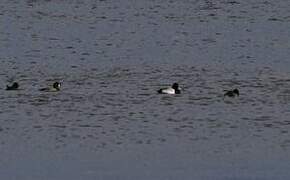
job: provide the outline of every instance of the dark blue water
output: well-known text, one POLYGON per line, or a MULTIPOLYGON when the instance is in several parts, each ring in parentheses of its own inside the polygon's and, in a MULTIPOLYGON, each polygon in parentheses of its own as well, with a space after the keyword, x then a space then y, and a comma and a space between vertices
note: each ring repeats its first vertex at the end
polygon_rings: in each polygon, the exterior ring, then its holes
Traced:
POLYGON ((290 158, 289 118, 290 110, 289 41, 290 2, 283 0, 273 2, 267 1, 171 1, 163 0, 137 1, 64 1, 31 0, 22 2, 14 1, 0 1, 0 41, 0 84, 3 88, 0 92, 0 178, 5 179, 45 179, 49 180, 68 179, 213 179, 229 180, 284 179, 289 178, 290 158), (181 95, 158 95, 155 91, 164 86, 169 86, 174 82, 178 82, 183 90, 181 95), (54 82, 59 80, 62 84, 62 91, 51 93, 41 92, 37 90, 54 82), (240 98, 223 98, 224 89, 240 88, 240 98), (20 82, 20 91, 5 91, 5 85, 14 81, 20 82))

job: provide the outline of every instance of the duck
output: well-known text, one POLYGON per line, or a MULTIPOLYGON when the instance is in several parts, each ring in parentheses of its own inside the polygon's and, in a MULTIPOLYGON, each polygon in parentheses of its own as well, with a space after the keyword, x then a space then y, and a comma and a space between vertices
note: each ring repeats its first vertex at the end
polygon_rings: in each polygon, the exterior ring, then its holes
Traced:
POLYGON ((177 83, 172 83, 174 84, 170 87, 166 88, 162 88, 157 91, 159 94, 180 94, 181 92, 180 87, 179 89, 179 84, 177 83))
POLYGON ((58 82, 54 82, 52 87, 43 88, 39 89, 40 91, 53 92, 60 91, 61 84, 58 82))
POLYGON ((7 85, 6 88, 6 90, 18 90, 19 86, 20 85, 16 82, 15 82, 10 86, 7 85))
POLYGON ((229 97, 234 97, 239 96, 239 90, 238 89, 235 89, 231 90, 226 91, 225 95, 224 93, 224 97, 228 96, 229 97))

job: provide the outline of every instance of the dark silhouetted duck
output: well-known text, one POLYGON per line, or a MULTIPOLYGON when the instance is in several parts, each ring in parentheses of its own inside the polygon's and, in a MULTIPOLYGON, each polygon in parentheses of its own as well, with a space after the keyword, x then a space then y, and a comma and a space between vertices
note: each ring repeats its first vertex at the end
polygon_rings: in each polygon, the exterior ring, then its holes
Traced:
POLYGON ((7 85, 6 88, 6 90, 18 90, 19 86, 20 85, 16 82, 15 82, 10 86, 7 85))
POLYGON ((239 96, 239 90, 238 89, 234 89, 232 90, 226 91, 226 94, 225 92, 224 97, 228 96, 229 97, 234 97, 239 96))
POLYGON ((52 87, 43 88, 39 89, 40 91, 53 92, 60 91, 61 84, 59 82, 55 82, 52 87))
POLYGON ((178 83, 174 83, 171 87, 165 88, 163 88, 157 91, 158 93, 163 94, 180 94, 181 92, 180 88, 179 87, 178 83))

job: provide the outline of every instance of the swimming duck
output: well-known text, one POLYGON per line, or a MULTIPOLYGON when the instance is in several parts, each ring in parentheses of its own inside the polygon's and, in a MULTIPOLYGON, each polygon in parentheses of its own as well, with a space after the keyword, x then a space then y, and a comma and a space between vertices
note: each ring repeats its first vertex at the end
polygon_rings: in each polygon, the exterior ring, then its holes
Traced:
POLYGON ((38 90, 42 91, 51 92, 60 91, 61 84, 59 82, 55 82, 55 84, 54 82, 52 87, 42 88, 38 90))
POLYGON ((6 90, 18 90, 19 86, 20 85, 16 82, 15 82, 10 86, 7 85, 6 88, 6 90))
POLYGON ((234 97, 239 96, 239 90, 238 89, 234 89, 232 90, 226 91, 225 95, 224 93, 224 98, 226 96, 230 97, 234 97))
POLYGON ((157 92, 161 94, 179 94, 181 93, 178 83, 174 83, 171 87, 159 89, 157 92))

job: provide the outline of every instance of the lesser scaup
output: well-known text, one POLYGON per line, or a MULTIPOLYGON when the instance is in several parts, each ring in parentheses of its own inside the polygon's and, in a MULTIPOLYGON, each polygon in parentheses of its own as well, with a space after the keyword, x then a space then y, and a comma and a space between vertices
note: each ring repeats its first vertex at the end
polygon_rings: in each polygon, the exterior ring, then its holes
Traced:
POLYGON ((7 85, 6 88, 6 90, 18 90, 19 86, 20 85, 16 82, 15 82, 10 86, 7 85))
POLYGON ((229 97, 234 97, 239 96, 239 90, 238 89, 235 89, 231 90, 226 91, 225 95, 224 93, 224 97, 228 96, 229 97))
POLYGON ((40 91, 44 91, 51 92, 60 91, 61 84, 59 82, 55 82, 52 87, 44 88, 39 89, 40 91))
POLYGON ((174 83, 171 87, 159 89, 157 92, 161 94, 179 94, 181 93, 178 83, 174 83))

